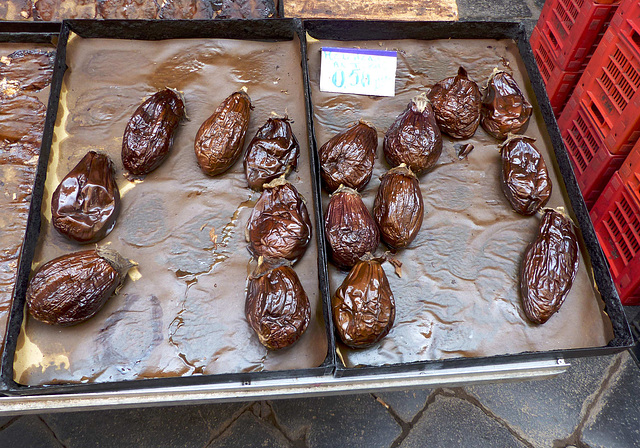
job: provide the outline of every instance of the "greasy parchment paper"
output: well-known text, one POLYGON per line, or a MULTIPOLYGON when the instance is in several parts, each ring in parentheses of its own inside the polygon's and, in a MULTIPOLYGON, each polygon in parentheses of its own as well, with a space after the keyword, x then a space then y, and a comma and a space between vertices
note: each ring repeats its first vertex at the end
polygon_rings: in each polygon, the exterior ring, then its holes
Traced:
MULTIPOLYGON (((30 204, 34 178, 38 162, 39 142, 35 144, 24 144, 22 153, 18 156, 12 151, 16 151, 10 143, 4 142, 0 145, 0 227, 0 293, 0 353, 4 347, 4 339, 11 307, 14 285, 16 281, 18 262, 25 232, 30 204)), ((22 43, 0 43, 0 58, 7 57, 14 52, 20 50, 32 50, 55 51, 55 47, 50 44, 22 43)), ((39 100, 44 109, 40 116, 42 127, 44 122, 50 87, 48 86, 36 92, 22 92, 39 100)), ((11 89, 11 83, 20 80, 14 79, 0 79, 3 84, 2 89, 11 89)), ((20 116, 14 116, 13 120, 20 120, 20 116)))
POLYGON ((87 249, 63 238, 51 227, 50 198, 57 184, 90 148, 108 153, 115 163, 123 206, 114 231, 99 244, 106 244, 139 263, 118 295, 111 298, 98 314, 81 325, 65 328, 45 325, 27 316, 18 343, 14 365, 16 382, 33 385, 73 382, 101 382, 147 378, 319 367, 328 352, 317 272, 317 248, 314 236, 304 257, 294 267, 312 304, 312 321, 296 345, 278 352, 267 352, 244 319, 246 276, 253 268, 244 238, 244 228, 258 194, 248 189, 241 159, 225 174, 212 178, 203 174, 197 165, 193 147, 195 134, 202 123, 228 95, 246 85, 254 106, 245 145, 273 112, 290 115, 301 149, 299 169, 288 177, 306 200, 313 221, 313 207, 299 43, 298 38, 285 42, 259 42, 218 39, 184 39, 157 41, 106 39, 85 39, 73 34, 67 46, 67 64, 42 206, 43 224, 33 268, 61 254, 87 249), (145 98, 167 86, 184 92, 188 119, 180 124, 169 159, 141 182, 129 183, 124 177, 120 155, 123 131, 132 113, 145 98))
MULTIPOLYGON (((560 311, 543 325, 533 325, 526 320, 519 295, 519 271, 526 247, 535 238, 540 217, 523 217, 514 212, 501 191, 499 179, 500 159, 496 140, 479 128, 472 139, 455 141, 443 135, 443 153, 434 169, 419 177, 425 208, 424 221, 418 236, 408 248, 398 252, 397 257, 403 263, 401 279, 395 276, 389 263, 385 267, 396 302, 396 322, 388 336, 371 348, 355 351, 339 343, 338 354, 347 367, 466 357, 476 357, 533 351, 605 346, 613 337, 610 320, 603 311, 604 306, 589 274, 590 269, 581 254, 580 268, 572 289, 560 311), (459 160, 454 145, 471 142, 475 148, 465 160, 459 160)), ((379 178, 388 168, 382 149, 384 133, 412 98, 446 77, 455 76, 460 65, 465 67, 470 77, 484 87, 495 66, 511 71, 527 97, 533 101, 534 95, 516 45, 511 40, 442 40, 426 41, 408 40, 343 42, 309 39, 309 66, 316 137, 319 146, 360 118, 372 122, 378 131, 379 143, 373 177, 363 193, 364 203, 371 209, 379 184, 379 178), (322 46, 398 50, 396 97, 378 97, 319 92, 320 56, 322 46)), ((552 172, 553 192, 548 207, 563 206, 570 211, 543 121, 537 108, 524 134, 537 139, 536 144, 552 172)), ((334 292, 347 275, 330 265, 330 291, 334 292)), ((329 196, 323 192, 325 210, 329 196)), ((382 243, 379 252, 387 249, 382 243)))

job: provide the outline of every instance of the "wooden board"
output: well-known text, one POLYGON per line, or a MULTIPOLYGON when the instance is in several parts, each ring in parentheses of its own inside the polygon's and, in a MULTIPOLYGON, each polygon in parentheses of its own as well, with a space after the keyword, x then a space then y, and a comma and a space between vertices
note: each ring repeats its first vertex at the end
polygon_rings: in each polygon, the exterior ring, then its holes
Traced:
POLYGON ((334 0, 284 0, 284 17, 314 18, 346 18, 368 20, 408 20, 447 21, 458 20, 458 9, 456 0, 368 0, 343 1, 339 2, 334 0))

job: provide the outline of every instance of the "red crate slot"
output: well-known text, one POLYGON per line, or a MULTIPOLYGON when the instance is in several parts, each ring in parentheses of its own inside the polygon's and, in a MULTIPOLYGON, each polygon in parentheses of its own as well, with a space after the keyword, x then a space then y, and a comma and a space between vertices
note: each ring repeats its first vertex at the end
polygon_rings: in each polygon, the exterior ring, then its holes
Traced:
POLYGON ((616 172, 591 211, 591 217, 600 243, 609 263, 611 274, 623 304, 631 305, 640 303, 640 200, 624 182, 616 172))
POLYGON ((625 155, 611 154, 606 148, 585 111, 577 107, 570 116, 563 114, 560 121, 560 126, 567 151, 574 168, 574 172, 584 199, 589 208, 594 205, 610 178, 618 169, 625 159, 625 155))
POLYGON ((633 49, 609 29, 580 79, 567 106, 575 99, 582 104, 589 113, 607 147, 613 154, 628 153, 640 136, 640 52, 636 53, 637 49, 633 49))
POLYGON ((590 0, 547 0, 544 5, 536 27, 542 35, 551 45, 552 56, 561 70, 574 72, 583 70, 617 9, 617 4, 603 4, 590 0))
POLYGON ((551 56, 550 45, 538 30, 534 29, 530 39, 530 41, 534 56, 545 84, 547 92, 554 113, 558 118, 562 111, 581 75, 581 72, 576 72, 564 71, 559 68, 551 56))

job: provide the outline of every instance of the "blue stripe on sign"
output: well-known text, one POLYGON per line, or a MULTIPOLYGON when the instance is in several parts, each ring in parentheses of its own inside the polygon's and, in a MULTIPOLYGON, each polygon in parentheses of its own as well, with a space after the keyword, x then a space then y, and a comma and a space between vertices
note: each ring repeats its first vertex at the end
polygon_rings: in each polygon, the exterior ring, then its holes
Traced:
POLYGON ((390 57, 397 57, 397 51, 375 50, 364 49, 346 48, 322 47, 321 50, 323 51, 356 54, 368 55, 390 57))

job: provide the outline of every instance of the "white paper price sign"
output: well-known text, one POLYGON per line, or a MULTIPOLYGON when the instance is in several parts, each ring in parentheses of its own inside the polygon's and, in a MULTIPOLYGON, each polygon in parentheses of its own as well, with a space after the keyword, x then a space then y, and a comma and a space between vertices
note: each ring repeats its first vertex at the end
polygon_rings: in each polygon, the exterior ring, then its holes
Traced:
POLYGON ((397 63, 397 52, 393 51, 322 47, 320 83, 320 90, 325 92, 346 93, 381 96, 395 96, 395 79, 397 63))

